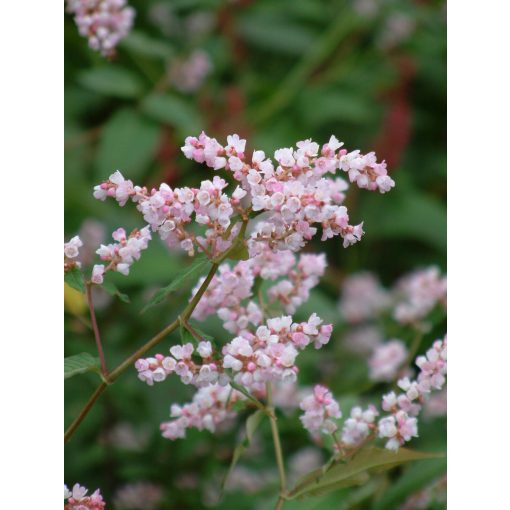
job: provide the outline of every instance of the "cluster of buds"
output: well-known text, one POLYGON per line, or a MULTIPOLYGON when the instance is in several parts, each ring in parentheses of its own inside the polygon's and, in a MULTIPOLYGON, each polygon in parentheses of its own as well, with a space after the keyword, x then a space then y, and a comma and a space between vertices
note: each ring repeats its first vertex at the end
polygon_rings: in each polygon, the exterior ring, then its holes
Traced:
POLYGON ((214 384, 227 385, 231 379, 230 372, 234 381, 256 391, 263 391, 264 383, 268 381, 280 381, 284 382, 295 381, 298 370, 295 363, 298 352, 313 342, 317 348, 328 342, 332 331, 332 325, 322 325, 322 320, 314 313, 307 322, 293 324, 291 316, 285 316, 269 319, 267 325, 259 326, 254 334, 247 331, 222 347, 222 353, 214 352, 210 341, 200 341, 196 350, 192 344, 176 345, 170 348, 171 357, 160 354, 150 358, 140 359, 135 364, 140 379, 150 385, 165 380, 167 376, 175 372, 184 384, 192 384, 198 387, 214 384))
POLYGON ((416 416, 420 413, 424 399, 433 390, 441 390, 446 382, 447 360, 447 340, 445 336, 444 340, 437 340, 424 356, 419 356, 416 360, 416 364, 420 369, 417 379, 412 381, 407 377, 398 381, 398 385, 403 392, 397 395, 393 391, 383 396, 382 403, 383 410, 392 414, 382 418, 378 424, 379 437, 387 438, 386 448, 396 450, 402 445, 413 437, 418 437, 418 425, 416 416))
POLYGON ((103 281, 104 273, 110 270, 119 272, 124 275, 128 275, 132 263, 140 258, 142 250, 146 249, 151 238, 150 228, 147 226, 140 230, 135 229, 128 237, 124 228, 119 228, 112 233, 112 238, 117 242, 107 245, 101 245, 96 252, 102 260, 108 262, 108 265, 100 264, 94 265, 92 273, 92 282, 100 285, 103 281))
POLYGON ((336 422, 332 418, 340 419, 342 415, 338 404, 329 390, 325 387, 320 385, 315 385, 312 395, 308 395, 300 402, 300 407, 304 412, 300 419, 304 427, 314 436, 318 436, 321 432, 332 434, 338 429, 336 422))
POLYGON ((405 277, 397 284, 396 290, 398 301, 394 311, 394 317, 398 322, 405 323, 414 323, 426 317, 435 306, 439 303, 446 307, 447 281, 446 277, 441 276, 439 269, 436 266, 416 271, 405 277))
POLYGON ((370 370, 370 379, 374 381, 381 381, 390 382, 396 377, 399 369, 405 361, 407 357, 407 350, 404 343, 399 340, 394 339, 379 345, 374 349, 373 353, 368 362, 370 370))
POLYGON ((400 278, 392 288, 387 291, 380 283, 376 275, 368 272, 363 272, 352 275, 345 279, 342 289, 342 294, 339 305, 340 312, 345 321, 353 325, 372 321, 380 317, 382 313, 389 311, 397 322, 404 324, 415 324, 424 319, 439 304, 446 308, 447 277, 442 275, 438 267, 432 266, 417 270, 400 278))
POLYGON ((355 324, 377 318, 381 312, 388 306, 390 298, 387 291, 383 288, 379 280, 375 274, 368 272, 360 272, 347 277, 344 281, 342 287, 342 294, 339 306, 340 312, 344 320, 350 324, 355 324))
POLYGON ((81 36, 88 38, 89 47, 97 51, 105 57, 110 58, 115 55, 115 48, 122 39, 127 36, 131 29, 135 15, 135 11, 132 7, 128 6, 126 0, 67 0, 67 11, 73 15, 79 32, 81 36))
POLYGON ((214 257, 228 248, 235 233, 230 227, 234 213, 246 219, 252 211, 261 215, 254 223, 250 236, 250 257, 265 248, 297 251, 316 234, 318 227, 322 227, 322 240, 338 235, 342 237, 346 247, 360 240, 363 233, 362 224, 350 226, 347 210, 343 203, 348 185, 342 178, 325 177, 340 170, 347 172, 358 172, 357 183, 362 187, 384 191, 390 188, 382 182, 394 182, 386 175, 381 175, 386 171, 384 162, 376 165, 373 154, 363 156, 357 151, 348 154, 344 149, 338 151, 342 145, 334 136, 320 148, 318 144, 309 140, 298 142, 296 148, 276 149, 274 163, 260 150, 253 151, 251 162, 245 155, 246 141, 235 134, 227 137, 227 145, 223 146, 215 139, 201 133, 200 137, 187 137, 182 150, 186 157, 216 170, 226 169, 239 184, 230 195, 224 192, 227 182, 219 177, 203 181, 199 188, 172 188, 165 183, 151 190, 135 185, 117 170, 107 180, 94 188, 94 196, 101 201, 112 196, 122 207, 129 200, 133 201, 153 231, 157 231, 170 247, 178 247, 193 256, 196 249, 214 257), (189 227, 192 221, 206 228, 204 236, 197 236, 189 227), (264 245, 260 248, 253 247, 254 242, 264 245), (360 175, 369 180, 367 185, 360 175))
POLYGON ((161 238, 171 247, 179 247, 193 256, 196 248, 211 255, 219 254, 231 245, 227 230, 231 223, 231 218, 244 192, 239 187, 230 198, 222 191, 227 185, 226 181, 217 176, 210 180, 202 181, 200 188, 172 188, 164 183, 150 191, 143 187, 133 185, 132 181, 126 179, 117 170, 109 179, 94 188, 94 197, 101 200, 111 197, 116 199, 120 206, 124 206, 130 199, 137 204, 137 208, 153 231, 158 232, 161 238), (196 235, 185 227, 194 221, 206 227, 205 237, 196 235))
MULTIPOLYGON (((375 165, 370 157, 360 155, 358 151, 349 154, 343 149, 338 151, 342 145, 333 135, 322 147, 310 140, 298 142, 296 148, 286 148, 275 150, 273 163, 261 150, 254 150, 250 161, 245 155, 246 142, 237 135, 227 136, 227 146, 222 146, 217 140, 203 133, 198 137, 187 137, 182 150, 187 158, 206 165, 214 170, 225 169, 240 183, 238 198, 246 197, 247 206, 254 211, 266 212, 265 218, 256 224, 251 235, 252 239, 266 243, 272 248, 298 250, 315 235, 318 226, 322 227, 322 240, 338 235, 344 239, 344 247, 357 242, 363 234, 362 225, 350 226, 346 207, 342 205, 348 184, 340 178, 323 177, 327 174, 334 174, 340 169, 347 172, 355 167, 371 179, 380 180, 374 173, 385 173, 385 164, 375 165), (362 166, 363 161, 367 164, 366 168, 362 166)), ((386 189, 388 185, 381 185, 380 190, 386 189)), ((375 190, 371 185, 363 186, 375 190)), ((387 180, 394 182, 386 175, 387 180)))
POLYGON ((216 384, 201 388, 193 396, 192 402, 181 406, 176 404, 171 405, 171 416, 173 420, 162 423, 160 427, 163 437, 173 440, 186 437, 186 429, 193 428, 214 432, 221 423, 236 416, 236 412, 232 410, 232 406, 236 401, 246 399, 241 393, 227 386, 223 386, 216 384))
POLYGON ((332 330, 332 325, 322 325, 322 321, 314 312, 307 322, 299 323, 293 323, 291 316, 283 316, 269 319, 266 324, 257 328, 255 334, 247 333, 243 336, 238 336, 223 347, 223 367, 232 369, 234 381, 249 388, 261 390, 265 382, 270 381, 295 382, 298 371, 295 361, 298 353, 311 343, 318 349, 329 341, 332 330))
POLYGON ((163 487, 146 481, 138 481, 136 482, 127 484, 120 487, 116 492, 113 501, 115 509, 124 510, 157 510, 161 505, 163 498, 163 487))
POLYGON ((343 426, 341 439, 343 444, 347 447, 356 447, 362 444, 377 427, 375 420, 379 413, 374 405, 369 405, 367 409, 363 410, 361 407, 357 406, 351 409, 350 416, 345 422, 343 426))
MULTIPOLYGON (((218 272, 203 295, 193 314, 194 319, 203 320, 211 314, 217 314, 226 330, 234 334, 239 335, 247 331, 251 325, 257 327, 263 322, 263 314, 259 305, 252 300, 255 280, 258 276, 263 280, 275 280, 283 275, 288 276, 267 290, 269 304, 277 303, 282 305, 286 313, 294 313, 297 307, 306 301, 312 288, 317 285, 326 268, 325 255, 302 254, 298 259, 290 250, 272 251, 266 246, 247 261, 240 261, 232 268, 226 263, 220 266, 218 272)), ((204 279, 200 279, 192 294, 197 292, 204 279)))
POLYGON ((76 260, 79 255, 79 249, 83 246, 83 242, 81 240, 79 236, 74 236, 70 241, 64 244, 64 271, 65 273, 75 268, 80 268, 81 266, 80 261, 76 260))
POLYGON ((70 491, 65 484, 64 486, 64 497, 65 503, 64 510, 102 510, 106 507, 99 489, 97 489, 91 496, 87 496, 88 489, 76 483, 70 491))
POLYGON ((174 60, 169 70, 169 80, 180 92, 193 92, 199 88, 208 74, 209 74, 212 68, 212 64, 208 54, 200 50, 195 50, 186 60, 174 60))
POLYGON ((288 278, 282 280, 275 285, 268 289, 268 297, 270 302, 277 302, 282 303, 284 308, 287 313, 294 313, 299 306, 308 300, 310 292, 318 283, 320 278, 324 273, 326 266, 325 254, 316 255, 310 254, 304 254, 300 256, 296 269, 288 272, 288 278))
POLYGON ((212 358, 213 350, 210 341, 201 341, 196 349, 191 343, 180 345, 175 345, 170 348, 170 352, 171 356, 164 356, 158 353, 154 357, 136 360, 135 367, 138 371, 139 379, 151 386, 156 382, 163 382, 171 373, 176 373, 185 385, 192 384, 198 387, 207 386, 219 382, 223 385, 227 384, 229 379, 223 372, 221 365, 212 358), (195 355, 200 361, 191 359, 195 355))

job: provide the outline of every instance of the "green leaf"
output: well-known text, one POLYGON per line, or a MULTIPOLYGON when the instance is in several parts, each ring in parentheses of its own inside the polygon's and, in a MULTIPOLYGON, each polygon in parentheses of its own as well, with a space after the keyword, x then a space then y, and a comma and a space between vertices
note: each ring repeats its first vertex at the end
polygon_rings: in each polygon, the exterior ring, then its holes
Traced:
POLYGON ((259 408, 263 407, 263 404, 257 399, 252 395, 250 393, 245 387, 233 381, 230 381, 229 383, 231 387, 235 389, 241 393, 245 396, 259 408))
POLYGON ((213 336, 206 333, 205 333, 197 327, 196 326, 195 324, 190 321, 188 321, 188 322, 203 340, 208 340, 214 343, 215 339, 213 336))
POLYGON ((373 510, 392 510, 397 507, 411 495, 423 489, 446 472, 447 462, 446 458, 432 460, 423 465, 416 465, 407 470, 398 480, 387 489, 379 500, 374 505, 373 510))
POLYGON ((73 376, 89 372, 95 372, 100 373, 100 363, 99 358, 91 356, 88 352, 79 354, 64 358, 64 379, 67 379, 73 376))
POLYGON ((109 65, 108 66, 92 68, 82 72, 78 77, 79 83, 88 89, 103 95, 125 98, 135 98, 142 92, 143 88, 138 76, 121 67, 109 65))
POLYGON ((245 410, 247 406, 247 401, 245 400, 239 400, 241 399, 237 400, 229 407, 234 411, 239 412, 245 410))
POLYGON ((246 437, 249 443, 251 443, 254 434, 263 419, 266 415, 263 410, 258 410, 247 418, 246 425, 246 437))
POLYGON ((142 32, 137 31, 133 31, 122 41, 121 46, 134 53, 143 56, 165 59, 171 57, 174 51, 171 45, 169 45, 166 41, 157 39, 150 37, 142 32))
POLYGON ((83 274, 78 267, 75 267, 65 273, 64 278, 65 282, 74 289, 82 293, 85 293, 85 282, 83 274))
POLYGON ((236 261, 243 260, 249 260, 249 253, 246 244, 243 239, 236 238, 232 246, 227 253, 226 258, 236 261))
POLYGON ((273 15, 255 14, 251 13, 242 17, 239 23, 239 32, 244 40, 256 47, 276 53, 288 55, 302 55, 313 43, 316 36, 313 32, 304 25, 288 21, 288 19, 282 17, 278 18, 273 15))
POLYGON ((333 466, 325 474, 322 467, 313 471, 301 479, 289 493, 289 497, 294 498, 298 497, 319 495, 338 489, 356 485, 360 485, 368 481, 370 473, 383 471, 409 461, 438 458, 444 454, 437 454, 418 452, 401 447, 397 452, 370 446, 360 451, 356 456, 346 463, 340 463, 333 466))
POLYGON ((446 208, 444 204, 435 198, 415 189, 408 180, 403 172, 397 172, 395 176, 396 186, 388 195, 392 199, 384 201, 384 214, 381 214, 382 200, 387 197, 367 193, 363 198, 363 203, 360 213, 364 220, 367 233, 370 229, 371 239, 380 238, 386 240, 390 238, 409 238, 424 242, 442 251, 446 245, 446 208))
POLYGON ((185 280, 192 276, 196 277, 204 268, 204 267, 208 265, 209 261, 205 256, 197 259, 191 266, 178 277, 169 284, 169 285, 158 290, 143 309, 141 313, 143 313, 149 308, 161 302, 171 293, 179 288, 183 284, 185 280))
POLYGON ((119 169, 123 172, 126 178, 137 178, 143 175, 154 158, 160 139, 160 127, 145 118, 134 109, 122 109, 110 117, 103 129, 96 157, 96 166, 99 177, 104 178, 119 169))
POLYGON ((192 105, 182 98, 168 94, 153 94, 148 96, 141 104, 141 108, 144 113, 155 120, 175 127, 182 133, 194 133, 200 131, 203 127, 203 121, 200 114, 192 105))
POLYGON ((191 343, 194 345, 198 342, 197 341, 191 332, 186 328, 182 322, 180 324, 180 336, 182 344, 191 343))
POLYGON ((250 444, 253 438, 255 432, 264 418, 265 414, 263 410, 257 410, 256 412, 250 415, 247 419, 245 429, 246 427, 246 436, 240 444, 238 444, 234 451, 231 463, 228 471, 221 485, 221 490, 223 491, 228 479, 233 471, 243 453, 250 444))
POLYGON ((126 303, 130 303, 130 299, 128 295, 124 293, 120 292, 116 285, 109 281, 104 281, 102 285, 101 285, 103 289, 111 295, 118 298, 122 301, 126 303))

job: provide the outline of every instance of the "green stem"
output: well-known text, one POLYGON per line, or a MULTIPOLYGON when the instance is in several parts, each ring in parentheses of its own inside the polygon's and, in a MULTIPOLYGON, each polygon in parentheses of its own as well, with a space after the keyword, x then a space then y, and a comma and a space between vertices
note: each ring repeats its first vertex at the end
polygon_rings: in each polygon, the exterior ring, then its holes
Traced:
POLYGON ((359 23, 359 18, 354 16, 347 15, 345 12, 341 12, 338 17, 334 20, 327 31, 312 44, 299 62, 286 76, 274 93, 267 101, 258 107, 256 112, 253 112, 252 123, 257 126, 263 123, 278 113, 288 105, 302 89, 305 82, 310 76, 314 70, 321 66, 332 53, 338 48, 341 41, 351 33, 358 29, 359 23))
POLYGON ((405 365, 408 366, 412 363, 419 349, 424 335, 422 331, 418 330, 413 340, 409 350, 405 365))
POLYGON ((274 510, 279 510, 282 508, 285 501, 286 487, 286 477, 282 451, 278 428, 272 396, 272 386, 271 382, 267 382, 266 385, 268 414, 270 419, 271 429, 275 452, 275 455, 278 469, 280 489, 279 496, 274 510))
POLYGON ((133 365, 137 360, 169 334, 178 328, 181 320, 187 321, 193 312, 205 291, 208 287, 218 268, 218 263, 212 265, 206 278, 197 292, 179 317, 152 338, 124 361, 108 375, 95 391, 83 408, 77 417, 68 428, 65 433, 64 440, 66 444, 80 424, 91 409, 99 397, 109 384, 113 383, 125 370, 133 365))

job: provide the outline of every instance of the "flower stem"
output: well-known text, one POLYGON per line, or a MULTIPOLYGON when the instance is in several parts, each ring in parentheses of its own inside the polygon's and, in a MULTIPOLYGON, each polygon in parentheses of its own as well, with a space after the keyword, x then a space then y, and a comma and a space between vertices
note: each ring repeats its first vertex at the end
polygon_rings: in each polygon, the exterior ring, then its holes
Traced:
POLYGON ((279 496, 274 510, 279 510, 282 508, 285 501, 286 487, 286 477, 282 451, 278 428, 276 415, 275 415, 272 397, 272 386, 271 382, 267 382, 266 385, 268 414, 270 419, 271 428, 279 476, 280 490, 279 496))
POLYGON ((64 438, 64 442, 67 443, 70 438, 93 406, 97 400, 103 392, 107 387, 107 383, 102 382, 97 388, 80 412, 78 416, 74 420, 65 432, 64 438))
POLYGON ((108 372, 105 359, 99 330, 96 319, 93 301, 92 292, 92 286, 91 282, 86 282, 86 293, 89 309, 91 321, 97 348, 100 361, 101 369, 102 374, 104 378, 108 378, 108 372))
POLYGON ((218 268, 218 264, 214 263, 211 267, 209 273, 197 292, 193 297, 179 317, 152 338, 124 361, 108 375, 103 376, 104 380, 98 387, 83 408, 77 417, 65 432, 64 441, 68 442, 71 437, 107 386, 115 381, 125 370, 133 365, 136 360, 161 341, 165 337, 179 327, 181 320, 187 321, 193 312, 198 303, 208 287, 218 268))

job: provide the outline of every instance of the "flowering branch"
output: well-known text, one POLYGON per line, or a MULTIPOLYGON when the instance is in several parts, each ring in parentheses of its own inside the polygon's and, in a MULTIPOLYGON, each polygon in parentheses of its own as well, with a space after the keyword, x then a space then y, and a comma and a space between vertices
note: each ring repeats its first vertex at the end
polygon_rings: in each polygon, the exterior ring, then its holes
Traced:
POLYGON ((76 430, 97 400, 109 384, 113 383, 123 372, 134 364, 136 360, 142 356, 169 334, 178 328, 181 320, 188 320, 210 283, 218 268, 218 264, 214 263, 200 288, 179 317, 157 334, 130 356, 108 375, 105 377, 105 381, 100 384, 82 410, 66 431, 64 437, 64 442, 67 443, 76 430))

